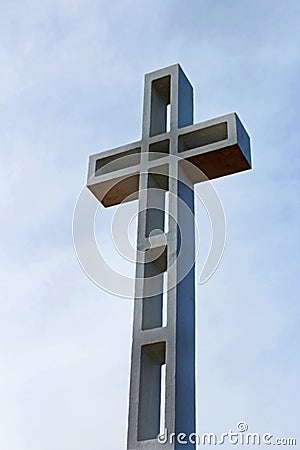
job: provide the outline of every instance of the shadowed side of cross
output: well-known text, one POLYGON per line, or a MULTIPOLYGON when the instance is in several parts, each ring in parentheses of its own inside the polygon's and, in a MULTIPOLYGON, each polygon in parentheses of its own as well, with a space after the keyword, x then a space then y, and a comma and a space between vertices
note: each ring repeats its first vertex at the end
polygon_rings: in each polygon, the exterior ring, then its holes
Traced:
MULTIPOLYGON (((128 438, 127 450, 148 449, 155 450, 162 447, 156 436, 166 430, 174 434, 195 432, 195 289, 194 184, 243 171, 251 168, 250 140, 236 113, 230 114, 193 125, 193 88, 180 67, 178 64, 146 75, 145 82, 142 139, 134 143, 90 156, 87 187, 106 208, 138 198, 138 225, 135 293, 129 411, 128 438), (163 318, 164 301, 166 306, 165 324, 163 318), (163 288, 165 277, 167 289, 163 288), (168 294, 164 300, 164 291, 168 294)), ((180 446, 177 441, 165 441, 165 450, 177 450, 180 446)), ((188 442, 187 449, 195 449, 195 443, 188 442)), ((205 204, 208 211, 211 205, 205 204)))

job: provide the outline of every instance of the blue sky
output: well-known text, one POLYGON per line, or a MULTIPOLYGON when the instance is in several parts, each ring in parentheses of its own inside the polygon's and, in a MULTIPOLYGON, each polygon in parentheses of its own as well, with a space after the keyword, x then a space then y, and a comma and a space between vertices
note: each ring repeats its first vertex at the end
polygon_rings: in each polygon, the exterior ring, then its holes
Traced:
MULTIPOLYGON (((239 114, 252 139, 253 171, 214 181, 225 211, 227 223, 227 244, 221 264, 214 276, 204 286, 197 286, 197 333, 198 431, 221 433, 235 428, 237 421, 246 420, 250 431, 267 432, 279 437, 297 437, 300 444, 298 413, 299 409, 299 175, 299 29, 300 7, 297 1, 246 0, 242 2, 197 0, 134 1, 54 0, 2 1, 0 5, 0 183, 1 187, 0 380, 0 448, 4 450, 112 450, 125 448, 132 313, 132 302, 105 294, 88 279, 80 268, 73 249, 71 227, 74 205, 86 179, 88 155, 139 139, 141 133, 143 78, 145 73, 179 62, 194 85, 196 122, 235 111, 239 114)), ((109 255, 109 221, 113 212, 100 209, 98 215, 104 227, 98 237, 109 255)), ((197 271, 207 248, 209 229, 201 205, 197 205, 197 219, 204 241, 197 271)))

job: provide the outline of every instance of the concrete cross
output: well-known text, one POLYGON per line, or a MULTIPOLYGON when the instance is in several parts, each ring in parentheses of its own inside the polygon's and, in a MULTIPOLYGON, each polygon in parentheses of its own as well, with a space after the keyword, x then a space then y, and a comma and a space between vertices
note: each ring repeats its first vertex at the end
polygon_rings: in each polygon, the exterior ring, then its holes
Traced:
MULTIPOLYGON (((91 156, 89 162, 88 189, 107 207, 138 198, 139 203, 135 294, 128 426, 127 450, 149 449, 154 450, 162 447, 156 438, 162 430, 167 429, 169 435, 183 433, 188 436, 196 431, 195 409, 195 341, 194 196, 193 185, 204 178, 198 175, 203 172, 211 179, 251 169, 250 140, 238 117, 235 113, 193 125, 193 88, 179 65, 171 66, 145 75, 143 123, 142 139, 137 142, 91 156), (167 206, 166 197, 168 191, 169 198, 167 206)), ((175 438, 163 445, 166 450, 182 448, 175 438)), ((190 442, 184 448, 195 448, 195 444, 190 442)))

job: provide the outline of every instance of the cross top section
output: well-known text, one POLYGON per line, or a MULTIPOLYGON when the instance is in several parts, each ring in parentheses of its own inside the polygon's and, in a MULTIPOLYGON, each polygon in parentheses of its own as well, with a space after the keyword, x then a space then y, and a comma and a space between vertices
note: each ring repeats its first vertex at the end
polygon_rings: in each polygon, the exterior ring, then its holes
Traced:
MULTIPOLYGON (((193 88, 178 63, 171 66, 145 75, 143 116, 142 139, 136 142, 90 156, 87 186, 105 207, 116 205, 122 202, 138 198, 138 194, 140 182, 140 173, 156 165, 167 161, 169 155, 174 155, 179 158, 190 162, 203 172, 208 179, 212 179, 246 170, 251 168, 250 139, 236 113, 229 114, 193 125, 193 88), (167 129, 167 113, 169 108, 170 130, 167 129)), ((190 174, 192 183, 203 181, 195 172, 190 174)))
POLYGON ((145 76, 144 101, 143 126, 143 138, 150 138, 167 133, 167 109, 170 105, 170 115, 169 119, 170 123, 170 133, 178 129, 193 123, 193 88, 179 65, 176 65, 156 71, 145 76))

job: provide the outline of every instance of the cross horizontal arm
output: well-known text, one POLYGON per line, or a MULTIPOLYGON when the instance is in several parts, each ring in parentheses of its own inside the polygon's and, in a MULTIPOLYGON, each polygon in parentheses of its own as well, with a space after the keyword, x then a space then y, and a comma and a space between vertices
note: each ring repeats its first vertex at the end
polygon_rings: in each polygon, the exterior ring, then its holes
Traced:
MULTIPOLYGON (((204 173, 208 179, 212 179, 240 172, 251 168, 250 138, 235 112, 227 115, 183 128, 179 130, 178 139, 178 156, 189 161, 204 173)), ((194 171, 194 173, 189 172, 193 182, 195 183, 203 181, 198 171, 194 171)))
MULTIPOLYGON (((177 129, 177 144, 175 148, 175 155, 190 162, 202 172, 189 170, 189 176, 194 184, 203 181, 202 171, 208 179, 212 179, 246 170, 251 168, 250 139, 237 115, 233 113, 214 119, 177 129)), ((139 187, 139 178, 141 170, 141 162, 142 140, 133 143, 90 156, 87 186, 104 206, 113 206, 122 202, 137 199, 139 187)), ((148 160, 143 167, 145 171, 153 165, 153 161, 168 156, 170 149, 170 133, 164 133, 149 139, 147 148, 148 160)))
POLYGON ((141 155, 141 141, 130 144, 90 156, 89 160, 88 177, 87 186, 100 202, 106 207, 119 204, 127 198, 131 200, 137 199, 139 187, 139 179, 141 155))

